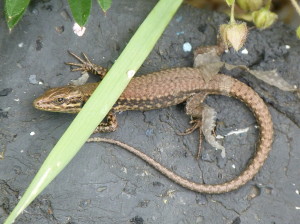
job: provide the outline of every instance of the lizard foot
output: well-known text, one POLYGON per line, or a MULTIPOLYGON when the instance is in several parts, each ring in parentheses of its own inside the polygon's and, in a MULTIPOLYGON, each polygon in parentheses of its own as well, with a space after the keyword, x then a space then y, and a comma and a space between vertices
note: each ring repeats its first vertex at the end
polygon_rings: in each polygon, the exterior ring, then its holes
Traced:
POLYGON ((91 62, 87 56, 86 54, 82 53, 84 58, 81 58, 75 54, 69 51, 68 52, 68 53, 77 59, 77 60, 82 63, 65 62, 65 64, 77 67, 78 68, 72 68, 71 71, 83 71, 90 72, 94 74, 98 75, 102 78, 104 77, 107 72, 107 69, 101 66, 91 63, 91 62))
POLYGON ((194 119, 196 120, 192 120, 188 123, 193 124, 193 126, 187 129, 183 132, 177 132, 178 135, 184 136, 192 133, 197 129, 199 129, 199 145, 198 150, 195 156, 194 156, 196 160, 199 160, 201 154, 202 142, 202 120, 200 119, 194 119))
POLYGON ((109 112, 106 118, 107 121, 105 122, 100 123, 94 131, 93 133, 110 132, 112 132, 116 130, 118 126, 118 124, 115 113, 111 112, 109 112))
POLYGON ((189 128, 188 128, 183 132, 177 132, 177 135, 184 136, 192 133, 198 128, 202 129, 201 128, 202 122, 200 119, 194 119, 196 120, 192 120, 188 123, 193 124, 193 126, 189 128))

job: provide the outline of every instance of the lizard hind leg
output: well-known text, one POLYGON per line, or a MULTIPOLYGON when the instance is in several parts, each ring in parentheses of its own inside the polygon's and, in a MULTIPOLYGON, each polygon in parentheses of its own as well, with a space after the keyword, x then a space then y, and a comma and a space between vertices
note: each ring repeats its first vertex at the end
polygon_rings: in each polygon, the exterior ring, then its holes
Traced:
POLYGON ((207 97, 207 93, 199 93, 194 95, 188 99, 185 108, 186 114, 192 116, 192 120, 188 123, 193 124, 192 127, 188 128, 183 132, 181 133, 176 133, 179 135, 183 135, 181 136, 187 135, 193 133, 197 128, 199 131, 199 145, 197 153, 194 157, 198 160, 200 158, 202 145, 202 122, 203 104, 203 100, 204 102, 206 95, 207 97))
POLYGON ((106 122, 101 122, 94 131, 93 133, 110 132, 112 132, 116 130, 118 126, 118 125, 115 113, 111 111, 110 111, 106 117, 106 122))
POLYGON ((196 159, 199 160, 201 154, 203 133, 202 132, 202 119, 198 118, 199 119, 191 120, 189 123, 194 125, 192 127, 188 128, 183 132, 177 132, 177 135, 184 136, 192 133, 197 129, 199 129, 199 141, 198 150, 195 156, 196 159))
POLYGON ((103 67, 92 63, 89 59, 86 54, 82 53, 84 58, 82 58, 73 53, 69 51, 68 52, 68 53, 78 60, 81 63, 65 62, 65 64, 73 66, 77 67, 76 68, 72 68, 71 71, 77 71, 88 72, 92 73, 96 75, 99 75, 101 79, 103 79, 107 72, 107 69, 103 67))
POLYGON ((213 134, 216 124, 215 119, 216 121, 216 111, 212 108, 208 106, 203 103, 205 99, 208 94, 206 93, 199 93, 190 97, 187 101, 186 108, 185 106, 186 114, 195 118, 190 122, 194 125, 190 128, 189 128, 182 133, 179 133, 179 135, 186 135, 191 133, 199 128, 199 147, 196 156, 197 160, 200 157, 202 144, 202 133, 205 137, 205 138, 210 145, 218 149, 222 150, 221 156, 224 158, 225 156, 225 148, 217 142, 216 138, 213 134))
POLYGON ((197 128, 201 129, 202 123, 202 122, 203 102, 208 94, 206 93, 198 93, 188 98, 186 103, 185 110, 186 114, 191 116, 194 119, 189 122, 191 124, 193 124, 193 126, 187 129, 184 132, 180 133, 176 133, 179 135, 186 135, 190 134, 196 130, 197 128))

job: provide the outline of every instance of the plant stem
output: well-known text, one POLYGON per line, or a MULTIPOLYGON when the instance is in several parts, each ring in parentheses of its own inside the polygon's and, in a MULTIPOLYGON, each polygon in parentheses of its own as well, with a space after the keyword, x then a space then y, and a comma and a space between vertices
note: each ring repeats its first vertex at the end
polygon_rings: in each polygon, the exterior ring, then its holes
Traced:
POLYGON ((296 0, 290 0, 292 4, 299 16, 300 16, 300 6, 298 4, 296 0))
POLYGON ((234 12, 235 2, 235 0, 231 6, 230 22, 230 24, 235 24, 236 22, 234 16, 234 12))

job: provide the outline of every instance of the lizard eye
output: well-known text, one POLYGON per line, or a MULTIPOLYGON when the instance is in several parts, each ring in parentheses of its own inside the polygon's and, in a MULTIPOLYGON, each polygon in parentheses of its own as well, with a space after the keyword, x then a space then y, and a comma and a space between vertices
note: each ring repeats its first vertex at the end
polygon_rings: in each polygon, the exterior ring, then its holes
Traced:
POLYGON ((57 97, 56 102, 60 104, 64 102, 64 98, 58 98, 57 97))

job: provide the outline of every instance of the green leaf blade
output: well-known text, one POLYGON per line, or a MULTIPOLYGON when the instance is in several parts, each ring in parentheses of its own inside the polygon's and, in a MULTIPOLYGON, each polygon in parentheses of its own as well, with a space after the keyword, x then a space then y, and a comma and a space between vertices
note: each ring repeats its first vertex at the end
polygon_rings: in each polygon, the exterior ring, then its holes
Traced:
POLYGON ((235 2, 235 0, 226 0, 226 2, 228 6, 232 6, 235 2))
POLYGON ((103 11, 105 12, 111 7, 112 1, 113 0, 98 0, 98 2, 103 11))
POLYGON ((85 25, 90 14, 91 5, 92 1, 90 0, 68 0, 69 5, 73 16, 75 20, 81 27, 85 25))
POLYGON ((10 30, 11 29, 18 23, 18 22, 22 17, 30 1, 31 0, 6 0, 5 3, 5 15, 7 24, 10 30))

